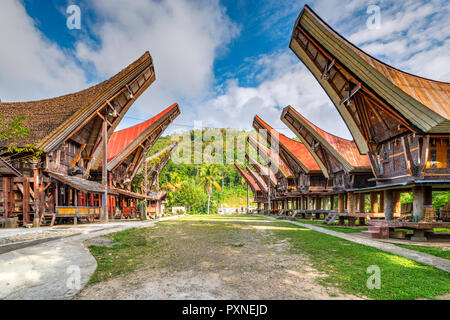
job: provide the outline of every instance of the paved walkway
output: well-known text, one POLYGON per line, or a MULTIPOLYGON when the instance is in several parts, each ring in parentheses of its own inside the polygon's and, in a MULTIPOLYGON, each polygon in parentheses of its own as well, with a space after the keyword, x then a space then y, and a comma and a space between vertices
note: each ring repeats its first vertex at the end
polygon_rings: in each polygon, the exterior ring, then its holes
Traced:
MULTIPOLYGON (((41 300, 70 299, 76 295, 87 283, 97 267, 97 262, 83 243, 86 240, 98 237, 107 234, 134 228, 150 227, 155 225, 156 221, 146 221, 142 222, 123 222, 92 225, 83 229, 81 234, 47 242, 13 251, 0 255, 0 299, 21 300, 41 300), (79 282, 76 280, 79 273, 79 282)), ((159 219, 159 221, 169 220, 178 218, 178 216, 159 219)))
MULTIPOLYGON (((416 261, 428 265, 432 266, 450 273, 450 260, 420 252, 400 247, 390 243, 374 240, 358 234, 336 232, 328 229, 308 224, 304 224, 299 222, 287 220, 281 220, 306 228, 343 239, 356 243, 372 247, 416 261)), ((272 217, 262 216, 273 220, 277 220, 272 217)))

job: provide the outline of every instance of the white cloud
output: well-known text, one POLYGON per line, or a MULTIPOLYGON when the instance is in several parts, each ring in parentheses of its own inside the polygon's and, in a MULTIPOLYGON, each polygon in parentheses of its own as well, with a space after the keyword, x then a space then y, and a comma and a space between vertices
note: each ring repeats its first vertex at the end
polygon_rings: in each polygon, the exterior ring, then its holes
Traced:
POLYGON ((1 4, 0 17, 0 38, 2 43, 0 53, 0 100, 5 101, 19 101, 40 99, 76 91, 86 86, 84 73, 69 56, 56 45, 48 41, 36 28, 33 21, 27 14, 22 4, 15 0, 3 0, 1 4))
POLYGON ((211 127, 222 127, 248 129, 252 125, 253 118, 256 114, 282 133, 293 137, 293 133, 280 121, 281 108, 291 105, 310 120, 328 131, 346 138, 351 138, 349 133, 338 113, 319 84, 306 68, 291 54, 287 50, 271 55, 263 55, 253 63, 256 69, 252 76, 267 79, 255 87, 240 87, 236 79, 230 81, 222 94, 201 104, 198 108, 202 109, 201 119, 211 127), (326 111, 326 117, 323 116, 326 111))
MULTIPOLYGON (((111 74, 126 61, 131 61, 148 49, 154 60, 157 80, 138 101, 130 114, 148 117, 176 101, 188 101, 192 104, 202 99, 211 91, 214 80, 213 66, 215 58, 223 52, 230 40, 238 34, 239 30, 229 19, 224 10, 217 1, 191 1, 183 0, 161 1, 154 0, 142 1, 100 0, 94 2, 92 10, 103 18, 102 23, 94 28, 96 35, 100 40, 100 49, 81 41, 77 45, 77 57, 83 61, 92 62, 101 74, 111 74)), ((126 121, 120 125, 125 125, 126 121)))

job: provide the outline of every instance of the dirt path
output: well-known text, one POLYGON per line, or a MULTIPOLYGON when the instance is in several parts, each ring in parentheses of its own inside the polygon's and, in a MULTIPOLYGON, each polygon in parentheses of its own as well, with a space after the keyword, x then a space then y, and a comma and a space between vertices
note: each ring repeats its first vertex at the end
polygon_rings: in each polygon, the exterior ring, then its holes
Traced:
POLYGON ((150 248, 143 254, 142 262, 133 273, 120 276, 87 287, 78 295, 78 299, 355 299, 356 297, 342 294, 334 288, 319 285, 318 280, 322 275, 310 267, 307 257, 289 252, 289 243, 284 240, 274 240, 273 231, 277 227, 274 222, 257 218, 216 216, 210 217, 202 217, 191 216, 179 220, 161 223, 157 227, 147 229, 145 236, 148 241, 157 241, 159 246, 150 248))

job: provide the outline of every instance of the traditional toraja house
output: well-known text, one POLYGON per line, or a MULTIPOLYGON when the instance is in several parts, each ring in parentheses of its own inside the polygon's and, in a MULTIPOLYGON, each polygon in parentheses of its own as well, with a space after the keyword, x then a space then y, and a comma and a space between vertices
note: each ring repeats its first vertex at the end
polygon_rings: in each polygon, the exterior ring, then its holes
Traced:
POLYGON ((252 176, 239 166, 239 164, 235 163, 234 165, 242 177, 243 177, 247 184, 247 187, 251 189, 254 196, 254 202, 257 203, 258 209, 259 211, 262 203, 263 205, 266 201, 266 199, 260 187, 252 176))
POLYGON ((122 118, 134 102, 155 80, 155 74, 151 56, 147 51, 142 57, 111 78, 95 86, 80 92, 52 99, 28 102, 0 103, 0 108, 7 121, 24 116, 24 125, 31 132, 25 137, 7 141, 0 147, 4 150, 12 143, 19 147, 26 147, 32 145, 43 153, 37 156, 28 151, 18 155, 5 153, 2 155, 22 174, 24 178, 14 178, 13 197, 17 205, 10 204, 15 210, 11 214, 18 217, 24 225, 33 221, 36 226, 48 213, 70 218, 99 216, 100 206, 106 207, 106 200, 100 197, 105 194, 106 178, 106 168, 101 168, 102 160, 106 158, 105 145, 122 118), (103 178, 102 185, 90 180, 95 180, 101 171, 103 178))
POLYGON ((133 216, 136 214, 137 202, 144 199, 148 196, 146 193, 134 193, 131 189, 131 183, 138 171, 145 162, 144 160, 150 149, 169 125, 180 113, 178 104, 174 104, 156 116, 146 121, 132 127, 122 130, 114 132, 108 144, 108 158, 109 187, 120 195, 109 198, 109 213, 118 216, 133 216))
POLYGON ((285 207, 297 210, 304 215, 307 213, 319 213, 314 211, 322 210, 324 214, 328 210, 333 210, 333 200, 329 209, 326 201, 323 209, 318 209, 322 197, 332 191, 332 186, 322 172, 316 161, 303 143, 291 139, 280 133, 271 127, 258 116, 254 116, 253 127, 259 132, 263 131, 268 143, 271 147, 273 152, 278 152, 281 159, 288 167, 292 175, 288 180, 288 192, 286 201, 293 204, 286 203, 285 207))
MULTIPOLYGON (((399 192, 412 191, 414 200, 412 216, 413 221, 434 220, 435 216, 431 206, 432 198, 432 190, 450 190, 450 84, 422 78, 396 69, 372 57, 358 48, 342 37, 306 6, 296 22, 292 36, 290 47, 316 78, 324 89, 336 107, 349 129, 361 153, 368 154, 377 186, 369 189, 384 193, 384 210, 387 221, 393 220, 395 212, 399 210, 399 192)), ((405 223, 406 227, 431 229, 433 225, 405 223)), ((398 226, 398 223, 383 223, 388 226, 398 226)))
POLYGON ((142 193, 150 197, 147 212, 151 216, 159 216, 164 213, 164 206, 167 193, 159 190, 159 176, 160 174, 167 164, 171 156, 178 146, 178 143, 174 143, 166 148, 145 160, 142 167, 143 177, 142 193))
MULTIPOLYGON (((321 169, 324 176, 332 181, 333 193, 338 195, 338 205, 337 209, 342 221, 346 215, 353 222, 355 217, 365 218, 365 198, 364 193, 358 201, 358 209, 355 208, 355 199, 353 191, 354 189, 370 187, 374 185, 372 173, 368 156, 360 154, 354 141, 341 138, 331 134, 319 128, 310 122, 294 109, 288 105, 283 111, 281 118, 284 123, 296 134, 314 158, 321 169), (360 215, 355 214, 357 210, 360 215)), ((378 198, 373 197, 373 203, 378 202, 378 198)), ((321 209, 319 204, 316 209, 321 209)), ((332 197, 331 202, 335 203, 332 197)))

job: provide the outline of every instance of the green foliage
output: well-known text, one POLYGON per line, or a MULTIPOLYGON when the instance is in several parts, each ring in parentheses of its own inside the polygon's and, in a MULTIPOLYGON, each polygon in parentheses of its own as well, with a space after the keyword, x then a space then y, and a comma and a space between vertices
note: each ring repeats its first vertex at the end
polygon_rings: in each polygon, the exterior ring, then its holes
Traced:
MULTIPOLYGON (((207 213, 208 193, 211 197, 210 206, 210 213, 216 212, 220 204, 227 202, 234 203, 241 203, 246 198, 247 186, 235 168, 233 164, 211 163, 212 159, 216 156, 216 150, 222 150, 224 163, 228 159, 236 159, 239 154, 244 154, 246 146, 244 142, 249 133, 245 131, 217 129, 203 129, 205 130, 187 132, 181 141, 177 134, 163 137, 158 140, 149 152, 148 156, 156 154, 176 141, 179 141, 179 150, 183 150, 187 144, 192 144, 194 137, 203 137, 206 141, 202 142, 203 156, 194 155, 199 159, 203 160, 204 164, 193 164, 194 151, 191 155, 191 159, 186 158, 187 163, 176 163, 170 160, 160 175, 160 189, 167 191, 168 206, 185 206, 190 214, 207 213), (223 143, 227 139, 227 135, 235 137, 234 143, 223 143), (219 137, 214 137, 215 133, 219 137), (208 150, 212 151, 208 155, 208 150)), ((133 182, 133 189, 138 189, 142 184, 142 174, 137 174, 133 182)))
MULTIPOLYGON (((23 116, 19 117, 14 117, 11 121, 6 121, 3 115, 0 115, 0 142, 6 141, 17 138, 22 138, 26 136, 30 133, 30 130, 24 126, 24 120, 27 118, 23 116)), ((4 150, 0 151, 0 155, 7 153, 15 154, 24 153, 31 153, 34 159, 42 155, 44 151, 39 149, 33 144, 25 144, 19 147, 16 143, 11 142, 6 145, 6 147, 4 150)))

